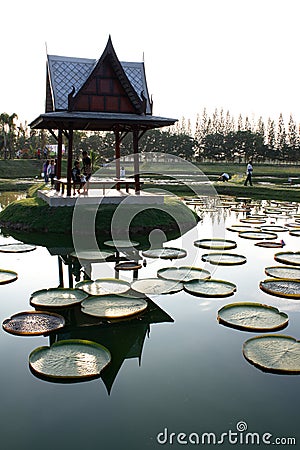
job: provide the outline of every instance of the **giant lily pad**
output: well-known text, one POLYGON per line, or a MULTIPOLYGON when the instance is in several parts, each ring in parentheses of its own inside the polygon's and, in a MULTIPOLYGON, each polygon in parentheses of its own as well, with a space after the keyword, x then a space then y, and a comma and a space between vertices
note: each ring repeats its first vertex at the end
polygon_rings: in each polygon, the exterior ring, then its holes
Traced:
POLYGON ((142 265, 135 261, 125 261, 115 265, 115 269, 116 271, 120 271, 124 270, 127 271, 134 270, 138 270, 142 268, 142 265))
POLYGON ((243 330, 256 331, 269 331, 281 329, 287 326, 288 322, 288 318, 287 314, 281 312, 276 308, 262 304, 247 302, 237 303, 229 304, 220 309, 218 312, 217 320, 224 325, 243 330))
POLYGON ((274 259, 278 262, 285 264, 298 266, 299 264, 300 266, 300 252, 279 252, 274 255, 274 259))
POLYGON ((273 232, 277 233, 278 232, 287 232, 288 230, 288 228, 283 226, 277 225, 263 225, 265 226, 261 226, 260 230, 262 231, 273 232))
POLYGON ((194 246, 206 249, 223 250, 227 250, 236 248, 237 245, 235 241, 218 238, 214 238, 210 239, 203 239, 197 240, 194 242, 194 246))
POLYGON ((262 239, 269 240, 278 238, 276 233, 260 231, 245 231, 239 233, 239 237, 247 239, 259 240, 262 239))
POLYGON ((300 229, 290 229, 289 232, 290 235, 298 237, 300 236, 300 229))
POLYGON ((105 241, 104 244, 110 247, 119 248, 128 248, 135 247, 139 245, 139 242, 134 241, 122 240, 111 240, 109 241, 105 241))
POLYGON ((101 278, 101 279, 82 281, 76 284, 75 287, 82 290, 90 295, 94 295, 98 296, 101 295, 122 294, 128 292, 130 289, 130 283, 125 281, 114 278, 101 278))
POLYGON ((165 248, 151 249, 142 252, 142 256, 150 258, 173 259, 179 259, 183 258, 187 256, 187 252, 183 249, 174 248, 168 247, 163 247, 165 248))
POLYGON ((99 296, 90 297, 82 302, 81 306, 82 312, 89 315, 109 319, 113 319, 122 318, 134 315, 142 312, 146 309, 148 304, 146 300, 139 298, 125 297, 121 296, 110 295, 106 296, 99 296))
POLYGON ((205 262, 209 262, 210 264, 217 265, 240 265, 246 263, 247 260, 245 256, 236 254, 228 253, 208 253, 210 254, 206 254, 202 255, 202 260, 205 262))
POLYGON ((40 347, 31 352, 29 359, 30 368, 39 375, 46 377, 63 380, 89 378, 99 376, 102 370, 110 363, 111 359, 110 353, 106 348, 99 344, 94 342, 83 340, 72 339, 70 340, 65 340, 54 343, 51 347, 40 347))
POLYGON ((266 222, 266 220, 265 219, 251 218, 246 218, 244 219, 240 219, 240 222, 246 223, 257 224, 262 224, 266 222))
POLYGON ((36 247, 32 245, 26 244, 19 242, 21 243, 16 242, 18 243, 15 243, 0 245, 0 252, 9 253, 21 253, 28 252, 32 251, 36 249, 36 247))
POLYGON ((18 274, 17 273, 13 271, 0 269, 0 284, 7 284, 17 280, 18 276, 18 274))
POLYGON ((254 229, 253 228, 251 225, 231 225, 232 226, 225 228, 229 231, 238 232, 246 231, 250 231, 254 229))
POLYGON ((300 279, 300 267, 290 266, 273 266, 271 267, 266 267, 265 270, 266 275, 275 278, 300 279))
POLYGON ((57 314, 48 312, 34 311, 28 311, 15 314, 10 318, 3 321, 2 325, 3 329, 9 333, 17 335, 42 335, 50 332, 55 331, 65 326, 65 319, 61 316, 57 314))
POLYGON ((281 248, 285 245, 281 242, 276 242, 266 241, 262 241, 254 244, 256 246, 257 246, 265 248, 281 248))
POLYGON ((97 261, 103 261, 107 258, 115 254, 114 253, 114 252, 101 251, 89 250, 83 250, 79 251, 75 251, 71 253, 71 256, 75 257, 82 260, 97 261))
POLYGON ((36 291, 31 294, 30 302, 33 306, 37 307, 58 308, 71 306, 79 303, 85 299, 88 295, 80 289, 62 288, 52 288, 36 291))
POLYGON ((260 288, 265 292, 272 295, 282 297, 287 297, 293 299, 300 299, 300 280, 289 279, 281 278, 271 278, 260 282, 260 288))
POLYGON ((232 295, 236 290, 236 285, 232 283, 222 280, 208 279, 210 280, 194 280, 184 283, 184 290, 192 295, 204 297, 226 297, 232 295))
POLYGON ((159 269, 157 272, 158 277, 165 279, 174 281, 183 282, 189 281, 195 279, 206 279, 210 278, 210 272, 206 270, 199 268, 187 266, 180 267, 170 267, 159 269))
POLYGON ((173 293, 180 291, 183 287, 182 283, 175 281, 165 279, 151 278, 146 279, 141 279, 133 282, 131 286, 134 291, 147 295, 157 295, 173 293))
POLYGON ((271 335, 258 336, 248 339, 243 345, 243 352, 244 356, 249 362, 262 370, 275 373, 292 374, 300 374, 300 343, 292 337, 283 335, 271 335))
POLYGON ((289 222, 291 223, 286 223, 285 226, 290 229, 300 229, 300 223, 298 222, 289 222))

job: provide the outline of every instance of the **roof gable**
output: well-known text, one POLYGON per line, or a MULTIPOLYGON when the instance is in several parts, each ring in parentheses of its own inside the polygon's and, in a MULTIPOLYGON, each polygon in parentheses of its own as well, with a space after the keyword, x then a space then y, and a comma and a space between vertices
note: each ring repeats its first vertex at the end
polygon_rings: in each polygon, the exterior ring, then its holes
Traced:
POLYGON ((110 38, 101 57, 98 61, 92 59, 76 58, 48 55, 48 75, 46 101, 46 112, 70 110, 75 111, 114 112, 123 113, 152 114, 152 106, 149 97, 143 63, 131 62, 119 62, 114 50, 110 38))

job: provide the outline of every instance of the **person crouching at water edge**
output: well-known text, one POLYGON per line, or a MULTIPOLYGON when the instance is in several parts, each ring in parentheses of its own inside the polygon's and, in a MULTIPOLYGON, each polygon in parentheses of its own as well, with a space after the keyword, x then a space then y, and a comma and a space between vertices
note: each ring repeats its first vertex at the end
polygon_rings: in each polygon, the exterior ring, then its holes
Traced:
POLYGON ((228 173, 223 173, 218 179, 218 181, 228 182, 231 177, 228 173))

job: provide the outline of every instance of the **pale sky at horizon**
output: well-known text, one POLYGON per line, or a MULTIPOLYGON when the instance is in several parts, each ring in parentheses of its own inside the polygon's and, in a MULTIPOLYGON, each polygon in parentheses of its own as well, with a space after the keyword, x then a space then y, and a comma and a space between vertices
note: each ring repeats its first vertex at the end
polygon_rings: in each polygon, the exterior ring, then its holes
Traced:
POLYGON ((110 35, 118 58, 122 61, 141 61, 144 56, 149 93, 153 95, 154 107, 153 114, 165 117, 195 119, 197 113, 201 115, 205 106, 210 114, 216 108, 228 111, 237 119, 239 114, 257 119, 262 115, 265 120, 269 117, 277 121, 281 112, 287 125, 291 113, 296 121, 300 123, 300 107, 298 85, 300 72, 299 55, 299 21, 300 5, 299 0, 187 0, 153 0, 147 3, 136 0, 117 0, 107 3, 94 0, 77 1, 53 0, 50 4, 34 0, 16 0, 2 5, 1 32, 2 36, 0 82, 0 112, 17 113, 20 120, 30 122, 44 111, 46 75, 46 45, 49 54, 99 59, 110 35))

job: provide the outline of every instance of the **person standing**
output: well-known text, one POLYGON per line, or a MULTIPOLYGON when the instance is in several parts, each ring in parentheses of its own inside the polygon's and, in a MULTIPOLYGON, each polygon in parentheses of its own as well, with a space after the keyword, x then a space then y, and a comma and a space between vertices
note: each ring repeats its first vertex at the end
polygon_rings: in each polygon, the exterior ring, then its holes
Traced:
POLYGON ((246 187, 249 181, 250 186, 253 186, 252 181, 253 165, 252 160, 250 160, 247 166, 246 175, 247 173, 247 176, 244 184, 246 187))
POLYGON ((56 168, 54 159, 51 159, 50 164, 49 164, 47 172, 48 172, 48 175, 51 181, 51 186, 53 189, 54 185, 54 180, 56 173, 56 168))
POLYGON ((83 193, 86 194, 88 193, 89 183, 89 179, 91 178, 92 170, 92 166, 91 159, 88 155, 87 151, 83 151, 82 154, 82 163, 83 165, 82 170, 85 180, 84 184, 83 185, 83 193))
POLYGON ((48 169, 50 162, 48 159, 45 162, 44 160, 43 167, 43 173, 45 184, 47 184, 49 180, 48 173, 48 169))

